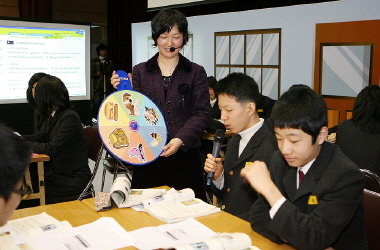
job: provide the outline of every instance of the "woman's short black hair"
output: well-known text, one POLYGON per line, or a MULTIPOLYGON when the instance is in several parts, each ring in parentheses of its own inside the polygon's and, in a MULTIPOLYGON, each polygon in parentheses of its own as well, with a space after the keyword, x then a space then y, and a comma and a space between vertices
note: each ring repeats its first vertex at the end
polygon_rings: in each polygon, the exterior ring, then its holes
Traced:
POLYGON ((355 122, 360 129, 369 133, 376 133, 380 132, 380 87, 376 85, 370 85, 361 90, 361 92, 357 96, 354 104, 352 120, 355 122))
POLYGON ((157 47, 157 40, 161 34, 166 32, 170 32, 172 28, 176 25, 179 31, 183 36, 183 42, 182 46, 186 45, 189 39, 188 36, 188 23, 186 18, 183 13, 177 10, 171 9, 163 9, 156 14, 151 23, 152 37, 154 41, 153 46, 157 47))
POLYGON ((321 95, 318 94, 308 86, 299 84, 291 86, 288 91, 284 92, 274 106, 271 115, 273 122, 275 128, 290 128, 299 129, 312 136, 312 143, 315 143, 322 127, 327 126, 327 107, 321 95))
POLYGON ((3 197, 6 202, 14 190, 17 183, 22 180, 26 169, 30 162, 32 152, 31 148, 28 143, 24 141, 21 137, 17 135, 8 127, 3 124, 0 124, 0 191, 0 197, 3 197))
POLYGON ((28 104, 33 108, 35 108, 35 101, 32 94, 33 85, 41 79, 46 76, 48 76, 48 74, 41 72, 37 73, 35 73, 30 79, 28 83, 28 87, 26 93, 28 104))
POLYGON ((71 107, 68 90, 62 81, 58 77, 52 76, 48 76, 41 78, 35 89, 35 101, 37 110, 39 114, 44 117, 50 116, 53 111, 58 109, 62 108, 66 109, 71 107))

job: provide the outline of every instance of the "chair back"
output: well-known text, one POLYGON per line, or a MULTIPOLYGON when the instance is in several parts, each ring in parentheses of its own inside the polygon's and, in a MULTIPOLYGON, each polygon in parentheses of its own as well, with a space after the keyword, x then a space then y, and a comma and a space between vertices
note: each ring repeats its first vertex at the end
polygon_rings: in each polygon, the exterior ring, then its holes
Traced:
POLYGON ((95 190, 93 184, 99 165, 100 161, 102 157, 103 148, 103 144, 99 134, 97 128, 89 126, 83 128, 86 144, 88 154, 88 158, 95 162, 95 163, 91 176, 90 180, 85 188, 82 192, 77 199, 82 200, 83 198, 94 197, 95 197, 95 190))
POLYGON ((365 189, 367 189, 375 192, 380 193, 380 178, 378 175, 371 171, 366 169, 360 169, 361 171, 364 175, 366 180, 365 185, 365 189))
POLYGON ((365 226, 367 235, 368 243, 369 250, 379 249, 380 243, 380 212, 379 214, 380 208, 380 194, 366 189, 364 189, 363 202, 364 200, 364 212, 365 226))
POLYGON ((88 155, 88 158, 96 162, 97 160, 102 147, 102 142, 99 134, 97 129, 93 127, 89 126, 84 128, 84 132, 86 143, 88 155))

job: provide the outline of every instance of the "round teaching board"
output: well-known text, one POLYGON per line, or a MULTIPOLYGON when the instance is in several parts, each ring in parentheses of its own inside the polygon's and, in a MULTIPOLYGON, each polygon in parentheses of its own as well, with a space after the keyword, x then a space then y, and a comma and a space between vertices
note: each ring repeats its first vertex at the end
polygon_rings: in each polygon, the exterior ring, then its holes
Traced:
POLYGON ((167 137, 167 130, 164 118, 157 106, 146 96, 138 92, 131 90, 120 90, 112 93, 104 99, 100 107, 98 115, 98 127, 101 138, 108 151, 121 160, 134 165, 143 165, 153 161, 161 154, 166 143, 167 137))

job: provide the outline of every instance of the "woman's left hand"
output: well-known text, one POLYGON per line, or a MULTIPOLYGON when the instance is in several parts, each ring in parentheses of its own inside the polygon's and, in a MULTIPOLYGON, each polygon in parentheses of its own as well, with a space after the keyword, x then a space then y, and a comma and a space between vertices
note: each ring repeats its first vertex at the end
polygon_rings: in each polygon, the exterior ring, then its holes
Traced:
POLYGON ((181 139, 177 138, 173 138, 168 144, 164 146, 163 150, 164 150, 162 154, 159 156, 166 157, 167 157, 171 155, 176 153, 181 146, 183 145, 183 141, 181 139))

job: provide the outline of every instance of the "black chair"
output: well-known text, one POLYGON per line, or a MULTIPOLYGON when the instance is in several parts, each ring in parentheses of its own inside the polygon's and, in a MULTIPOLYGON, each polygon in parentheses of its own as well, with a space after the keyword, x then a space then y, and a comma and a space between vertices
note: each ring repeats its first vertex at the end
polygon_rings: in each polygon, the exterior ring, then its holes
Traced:
POLYGON ((364 213, 365 227, 367 235, 368 243, 369 250, 375 250, 379 249, 380 243, 380 226, 379 228, 380 222, 380 194, 366 189, 364 189, 363 199, 364 205, 364 213))
POLYGON ((78 198, 78 200, 82 200, 84 198, 95 197, 95 191, 92 183, 96 175, 101 160, 104 147, 99 134, 98 129, 90 126, 86 127, 84 127, 84 132, 88 154, 88 158, 93 161, 95 162, 94 168, 91 175, 91 178, 87 185, 78 198))
POLYGON ((378 175, 371 171, 366 169, 360 169, 361 171, 364 175, 366 180, 365 184, 365 188, 372 191, 379 193, 380 193, 380 179, 378 175))

